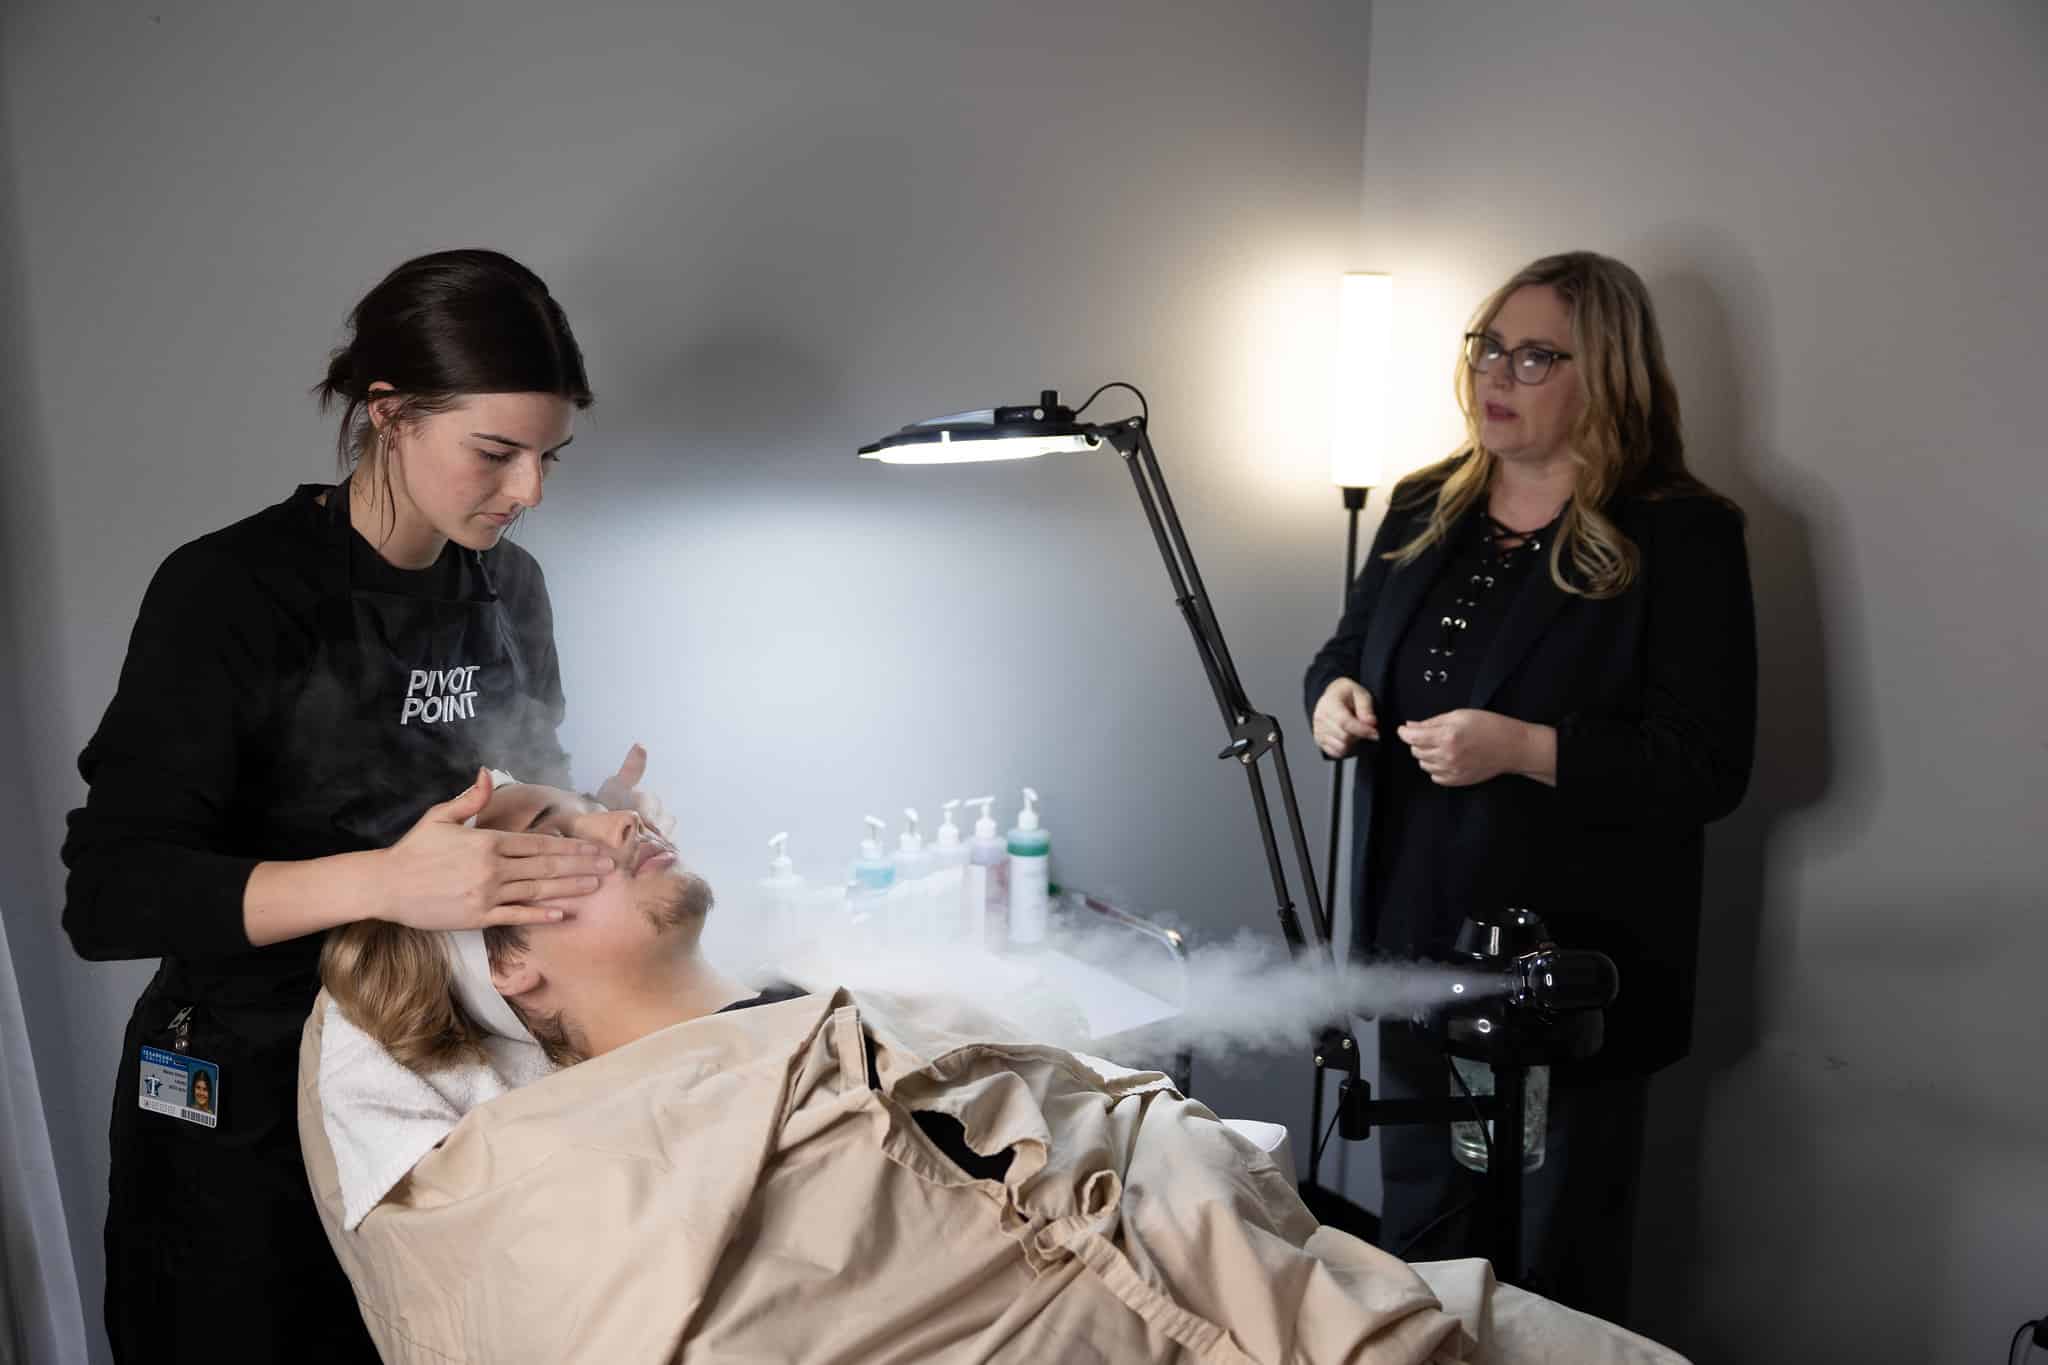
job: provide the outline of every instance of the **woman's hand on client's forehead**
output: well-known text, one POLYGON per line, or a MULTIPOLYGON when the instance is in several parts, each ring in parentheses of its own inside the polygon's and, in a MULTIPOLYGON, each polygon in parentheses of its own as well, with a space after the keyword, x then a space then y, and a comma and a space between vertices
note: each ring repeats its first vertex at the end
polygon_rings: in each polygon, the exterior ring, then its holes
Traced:
MULTIPOLYGON (((377 917, 429 931, 557 922, 573 911, 559 904, 594 892, 615 865, 604 849, 587 841, 534 830, 505 828, 528 798, 509 800, 524 787, 506 788, 501 801, 493 802, 493 784, 487 772, 480 772, 477 783, 454 799, 430 808, 399 842, 381 853, 377 917), (480 828, 465 828, 471 819, 478 819, 480 828)), ((534 795, 544 802, 547 789, 534 789, 534 795)), ((538 817, 544 807, 536 801, 532 813, 538 817)))

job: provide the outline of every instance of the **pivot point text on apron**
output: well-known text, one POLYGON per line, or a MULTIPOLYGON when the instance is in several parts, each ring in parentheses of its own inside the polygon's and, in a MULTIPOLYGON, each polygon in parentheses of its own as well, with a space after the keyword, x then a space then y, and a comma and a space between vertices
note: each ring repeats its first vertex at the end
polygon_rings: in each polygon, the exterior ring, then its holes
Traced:
POLYGON ((428 724, 475 718, 478 693, 475 686, 478 664, 441 669, 410 669, 407 693, 402 706, 400 724, 406 725, 416 718, 428 724))

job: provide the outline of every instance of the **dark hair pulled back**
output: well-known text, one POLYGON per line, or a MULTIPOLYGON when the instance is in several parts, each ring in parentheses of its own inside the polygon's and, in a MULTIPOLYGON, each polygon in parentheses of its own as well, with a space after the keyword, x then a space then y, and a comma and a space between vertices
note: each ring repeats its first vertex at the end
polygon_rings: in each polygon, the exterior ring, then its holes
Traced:
POLYGON ((593 403, 582 355, 562 309, 537 274, 501 252, 472 248, 431 253, 408 261, 393 270, 357 304, 348 317, 350 340, 331 354, 325 379, 313 387, 323 412, 336 402, 344 404, 337 437, 338 461, 344 472, 371 452, 374 436, 369 386, 384 382, 393 388, 389 419, 401 423, 450 408, 463 396, 486 393, 538 392, 559 395, 583 410, 593 403))

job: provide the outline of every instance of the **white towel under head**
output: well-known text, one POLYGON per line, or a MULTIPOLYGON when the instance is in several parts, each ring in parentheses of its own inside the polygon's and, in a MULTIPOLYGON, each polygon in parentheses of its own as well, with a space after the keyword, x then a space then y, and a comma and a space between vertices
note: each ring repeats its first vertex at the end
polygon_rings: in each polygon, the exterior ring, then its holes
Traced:
POLYGON ((318 1073, 323 1127, 334 1156, 342 1198, 344 1227, 352 1231, 414 1165, 448 1135, 471 1109, 551 1073, 554 1068, 537 1044, 490 1035, 481 1040, 485 1058, 421 1073, 401 1064, 382 1045, 352 1023, 332 1000, 325 1002, 318 1073))
MULTIPOLYGON (((344 1227, 352 1230, 428 1151, 445 1138, 472 1108, 550 1073, 554 1068, 518 1016, 493 988, 482 931, 468 930, 440 934, 456 1000, 482 1030, 483 1061, 468 1061, 431 1071, 416 1071, 399 1062, 378 1042, 350 1021, 330 999, 325 1008, 319 1070, 323 1127, 334 1155, 342 1195, 344 1227)), ((492 770, 495 786, 518 785, 509 773, 492 770)))

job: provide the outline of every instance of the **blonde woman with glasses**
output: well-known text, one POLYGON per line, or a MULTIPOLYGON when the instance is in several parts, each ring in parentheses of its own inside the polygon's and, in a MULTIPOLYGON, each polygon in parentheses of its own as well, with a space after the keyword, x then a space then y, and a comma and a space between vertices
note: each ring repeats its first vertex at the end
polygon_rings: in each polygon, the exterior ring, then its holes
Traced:
MULTIPOLYGON (((1522 906, 1540 913, 1560 943, 1607 952, 1620 969, 1621 995, 1607 1013, 1605 1046, 1592 1060, 1552 1068, 1546 1162, 1525 1178, 1522 1261, 1530 1288, 1601 1317, 1626 1323, 1629 1249, 1648 1077, 1689 1050, 1706 823, 1730 813, 1743 797, 1753 761, 1756 691, 1754 613, 1741 512, 1687 471, 1677 398, 1647 288, 1623 263, 1576 251, 1532 262, 1483 301, 1462 341, 1455 382, 1468 433, 1455 454, 1399 483, 1337 630, 1306 671, 1305 697, 1317 746, 1331 759, 1357 755, 1351 873, 1351 951, 1355 957, 1440 955, 1466 917, 1522 906)), ((1443 1128, 1414 1125, 1380 1130, 1383 1246, 1423 1261, 1483 1251, 1490 1220, 1479 1175, 1457 1166, 1443 1128)), ((1450 1085, 1446 1057, 1412 1026, 1381 1026, 1381 1095, 1442 1098, 1450 1085)))

